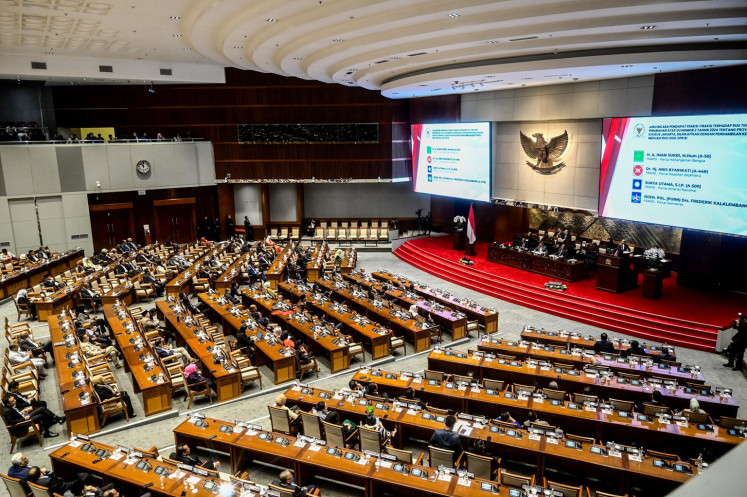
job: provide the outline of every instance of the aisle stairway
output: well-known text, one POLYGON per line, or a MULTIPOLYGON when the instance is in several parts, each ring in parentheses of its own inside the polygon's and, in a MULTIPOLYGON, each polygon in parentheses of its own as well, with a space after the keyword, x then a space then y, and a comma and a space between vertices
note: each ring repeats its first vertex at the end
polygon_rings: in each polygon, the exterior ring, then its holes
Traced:
POLYGON ((485 272, 434 255, 409 242, 399 247, 393 254, 411 265, 440 278, 497 298, 509 302, 613 331, 635 336, 650 342, 663 343, 708 351, 714 351, 719 328, 714 325, 695 322, 631 309, 546 289, 485 272))

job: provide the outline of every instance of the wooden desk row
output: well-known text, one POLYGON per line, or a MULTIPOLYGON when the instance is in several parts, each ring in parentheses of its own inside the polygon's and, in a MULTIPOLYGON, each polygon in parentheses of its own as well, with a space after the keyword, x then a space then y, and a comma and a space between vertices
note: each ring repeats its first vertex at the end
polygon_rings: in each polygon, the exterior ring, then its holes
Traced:
MULTIPOLYGON (((571 333, 563 331, 547 331, 543 329, 538 329, 530 327, 525 327, 521 333, 521 337, 525 340, 539 343, 565 347, 567 346, 588 349, 593 349, 597 340, 591 335, 584 337, 577 333, 571 333)), ((664 346, 647 346, 644 341, 643 345, 649 356, 655 357, 662 353, 664 346)), ((624 340, 612 339, 618 353, 628 349, 630 345, 628 340, 624 340)), ((674 350, 673 346, 668 348, 674 350)))
MULTIPOLYGON (((293 312, 276 312, 272 310, 280 302, 274 298, 265 298, 266 294, 244 292, 248 299, 260 309, 264 310, 263 314, 273 315, 279 320, 285 323, 286 330, 295 338, 302 337, 314 355, 323 354, 329 358, 331 372, 335 373, 350 367, 349 344, 345 341, 344 336, 336 334, 315 325, 308 316, 300 316, 293 312)), ((284 282, 279 285, 288 285, 284 282)))
MULTIPOLYGON (((241 281, 243 271, 251 264, 252 252, 250 251, 236 257, 226 270, 218 277, 215 283, 215 289, 218 293, 223 294, 227 288, 230 288, 234 281, 241 281)), ((256 247, 259 242, 257 242, 253 245, 256 247)))
POLYGON ((366 319, 360 319, 365 316, 357 315, 338 303, 332 301, 320 294, 311 293, 306 285, 283 282, 279 287, 281 293, 291 299, 297 301, 301 294, 306 294, 308 298, 307 305, 316 309, 333 322, 342 323, 344 331, 350 334, 357 340, 368 345, 374 360, 391 355, 391 330, 371 322, 366 319))
POLYGON ((314 282, 322 277, 326 264, 329 252, 329 247, 326 240, 316 244, 310 260, 306 267, 307 277, 307 282, 314 282))
POLYGON ((50 332, 50 338, 55 345, 54 350, 56 377, 61 399, 62 408, 66 418, 67 433, 75 433, 88 434, 98 432, 100 428, 98 412, 98 404, 91 385, 85 381, 87 373, 75 336, 75 331, 72 319, 68 316, 49 316, 47 320, 50 332))
POLYGON ((177 298, 180 293, 190 294, 192 290, 192 278, 197 272, 195 268, 196 264, 201 262, 208 256, 212 256, 218 253, 226 242, 221 242, 211 249, 204 247, 195 247, 193 254, 197 257, 190 267, 180 273, 165 285, 165 292, 167 296, 177 298))
POLYGON ((37 317, 39 321, 46 322, 49 317, 59 315, 63 309, 70 309, 73 305, 77 296, 86 283, 90 283, 105 275, 111 270, 112 266, 107 266, 76 281, 38 300, 34 300, 37 312, 37 317))
POLYGON ((583 350, 577 348, 573 350, 555 348, 551 345, 538 345, 527 342, 504 340, 484 336, 478 344, 478 350, 496 354, 511 356, 522 360, 531 359, 562 364, 571 365, 575 368, 582 369, 593 365, 601 366, 617 373, 623 373, 648 378, 664 378, 682 383, 705 384, 705 378, 702 372, 689 372, 685 369, 664 364, 655 364, 650 369, 646 364, 636 360, 622 359, 611 354, 597 355, 587 348, 580 353, 573 352, 583 350))
POLYGON ((645 440, 647 445, 656 449, 680 454, 688 457, 705 446, 712 447, 716 454, 721 455, 744 439, 731 435, 725 430, 717 426, 707 429, 699 429, 696 425, 685 426, 661 423, 655 418, 640 421, 636 414, 625 414, 607 409, 586 407, 568 402, 558 402, 523 397, 510 393, 437 382, 383 372, 375 376, 359 371, 352 377, 363 384, 374 382, 379 386, 379 392, 386 393, 391 397, 400 397, 409 386, 414 389, 418 397, 431 405, 441 408, 450 408, 460 412, 495 418, 504 410, 523 421, 530 410, 534 410, 540 419, 571 433, 583 436, 594 437, 598 440, 613 440, 630 445, 645 440))
POLYGON ((422 296, 426 299, 433 300, 466 314, 470 321, 477 321, 484 326, 486 335, 496 332, 498 328, 498 321, 499 313, 493 309, 484 307, 466 298, 462 299, 441 290, 432 288, 427 285, 417 283, 387 272, 380 271, 372 273, 374 277, 380 280, 389 282, 397 286, 401 286, 405 288, 410 288, 416 293, 422 296))
POLYGON ((584 275, 584 262, 577 260, 574 262, 562 259, 554 259, 547 256, 535 254, 497 245, 490 245, 488 248, 487 260, 490 261, 533 272, 566 281, 574 282, 583 279, 584 275))
POLYGON ((420 323, 409 316, 403 319, 403 315, 399 313, 395 309, 383 302, 377 302, 354 291, 341 282, 337 282, 328 279, 316 282, 323 288, 332 292, 333 297, 336 296, 336 300, 342 303, 372 320, 389 328, 398 336, 403 336, 412 342, 416 352, 429 349, 431 345, 431 333, 434 326, 420 323))
POLYGON ((285 279, 287 261, 294 252, 296 247, 299 242, 292 242, 287 244, 280 253, 275 258, 265 274, 266 278, 266 281, 270 283, 270 288, 276 290, 279 282, 285 279))
POLYGON ((43 262, 25 266, 11 273, 5 273, 0 276, 0 299, 6 298, 14 295, 21 289, 26 288, 30 288, 44 280, 44 275, 48 274, 55 276, 75 267, 82 258, 84 254, 83 250, 71 250, 64 253, 55 255, 52 259, 48 259, 43 262))
MULTIPOLYGON (((566 447, 563 443, 553 444, 545 437, 530 436, 526 431, 517 429, 511 434, 496 426, 460 418, 454 430, 461 435, 462 447, 468 447, 476 439, 484 440, 487 448, 494 456, 536 464, 538 482, 543 477, 546 469, 569 470, 575 474, 597 475, 606 480, 619 481, 620 492, 625 492, 631 484, 652 483, 663 489, 672 489, 688 479, 689 475, 665 470, 654 466, 651 460, 637 461, 625 454, 617 457, 591 453, 588 444, 581 449, 566 447)), ((364 399, 354 399, 342 394, 327 390, 304 388, 295 386, 285 392, 289 404, 298 405, 305 410, 310 410, 318 401, 323 400, 338 413, 339 418, 361 422, 365 417, 369 404, 374 406, 374 414, 390 429, 397 429, 395 445, 401 447, 409 437, 429 441, 435 430, 444 428, 445 416, 417 410, 384 402, 371 402, 364 399)), ((365 376, 371 371, 361 370, 361 376, 365 376)))
MULTIPOLYGON (((249 334, 256 335, 259 330, 263 333, 264 338, 254 342, 255 360, 255 366, 270 364, 273 371, 275 385, 295 379, 297 370, 294 352, 285 350, 281 343, 277 342, 270 343, 267 339, 272 334, 254 321, 245 310, 240 311, 226 301, 221 299, 216 295, 198 294, 198 298, 210 308, 213 313, 218 316, 222 323, 224 332, 236 335, 242 324, 248 323, 255 327, 254 332, 249 334)), ((268 299, 273 298, 268 294, 262 294, 268 299)), ((250 290, 243 290, 244 294, 250 290)), ((241 299, 246 299, 245 294, 241 299)))
POLYGON ((216 362, 216 356, 212 353, 215 349, 215 343, 211 341, 209 335, 195 322, 191 318, 187 311, 181 308, 180 303, 165 300, 157 302, 156 307, 159 316, 164 322, 167 328, 175 333, 177 345, 185 347, 190 351, 190 355, 199 359, 202 365, 202 376, 214 379, 216 383, 218 402, 240 397, 242 390, 240 370, 233 364, 226 350, 223 355, 225 360, 216 362))
POLYGON ((582 393, 584 387, 589 386, 593 394, 601 397, 641 402, 650 400, 654 387, 664 395, 664 401, 671 409, 680 410, 688 408, 691 398, 696 398, 703 409, 715 417, 720 416, 736 417, 739 407, 734 397, 708 396, 694 392, 689 394, 682 386, 675 389, 630 381, 630 383, 614 376, 607 385, 603 385, 599 377, 581 371, 564 369, 553 366, 534 365, 526 362, 512 361, 450 351, 434 351, 429 356, 429 368, 449 373, 470 374, 481 380, 485 378, 504 380, 508 383, 515 383, 546 388, 551 381, 556 381, 560 390, 572 393, 582 393))
POLYGON ((123 305, 103 305, 103 313, 113 332, 115 339, 124 358, 126 372, 130 373, 135 394, 141 394, 143 408, 146 416, 172 410, 172 386, 167 374, 161 364, 157 354, 153 351, 149 342, 142 333, 139 325, 132 317, 128 309, 123 305))

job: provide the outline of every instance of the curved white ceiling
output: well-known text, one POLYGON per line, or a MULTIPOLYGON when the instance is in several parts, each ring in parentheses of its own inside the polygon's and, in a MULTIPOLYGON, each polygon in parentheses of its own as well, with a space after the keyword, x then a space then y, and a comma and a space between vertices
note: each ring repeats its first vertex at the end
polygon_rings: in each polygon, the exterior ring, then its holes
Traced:
MULTIPOLYGON (((747 59, 747 3, 743 0, 675 1, 506 0, 502 1, 459 0, 157 0, 0 0, 0 57, 15 57, 53 62, 58 58, 85 64, 126 62, 127 70, 108 76, 112 82, 128 79, 132 64, 159 62, 191 66, 233 67, 376 90, 394 98, 501 89, 506 87, 609 78, 720 65, 744 64, 747 59)), ((17 77, 13 74, 0 69, 3 77, 17 77)), ((69 72, 58 75, 70 79, 69 72)))

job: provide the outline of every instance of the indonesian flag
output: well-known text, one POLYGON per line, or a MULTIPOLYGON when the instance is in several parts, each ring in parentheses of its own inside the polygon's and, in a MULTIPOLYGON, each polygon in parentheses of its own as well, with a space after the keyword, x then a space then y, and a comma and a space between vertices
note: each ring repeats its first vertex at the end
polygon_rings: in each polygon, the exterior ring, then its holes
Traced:
POLYGON ((467 239, 470 244, 474 244, 476 240, 476 236, 475 231, 476 231, 475 224, 475 220, 473 207, 471 203, 467 223, 467 239))

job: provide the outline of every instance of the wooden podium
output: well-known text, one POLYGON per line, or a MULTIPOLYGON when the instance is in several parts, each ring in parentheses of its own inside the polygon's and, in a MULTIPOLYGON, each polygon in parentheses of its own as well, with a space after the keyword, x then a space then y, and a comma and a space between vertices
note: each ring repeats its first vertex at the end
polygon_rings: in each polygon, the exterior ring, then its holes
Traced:
POLYGON ((623 292, 637 287, 637 273, 632 270, 629 256, 616 256, 609 254, 597 254, 597 289, 617 293, 623 292))

